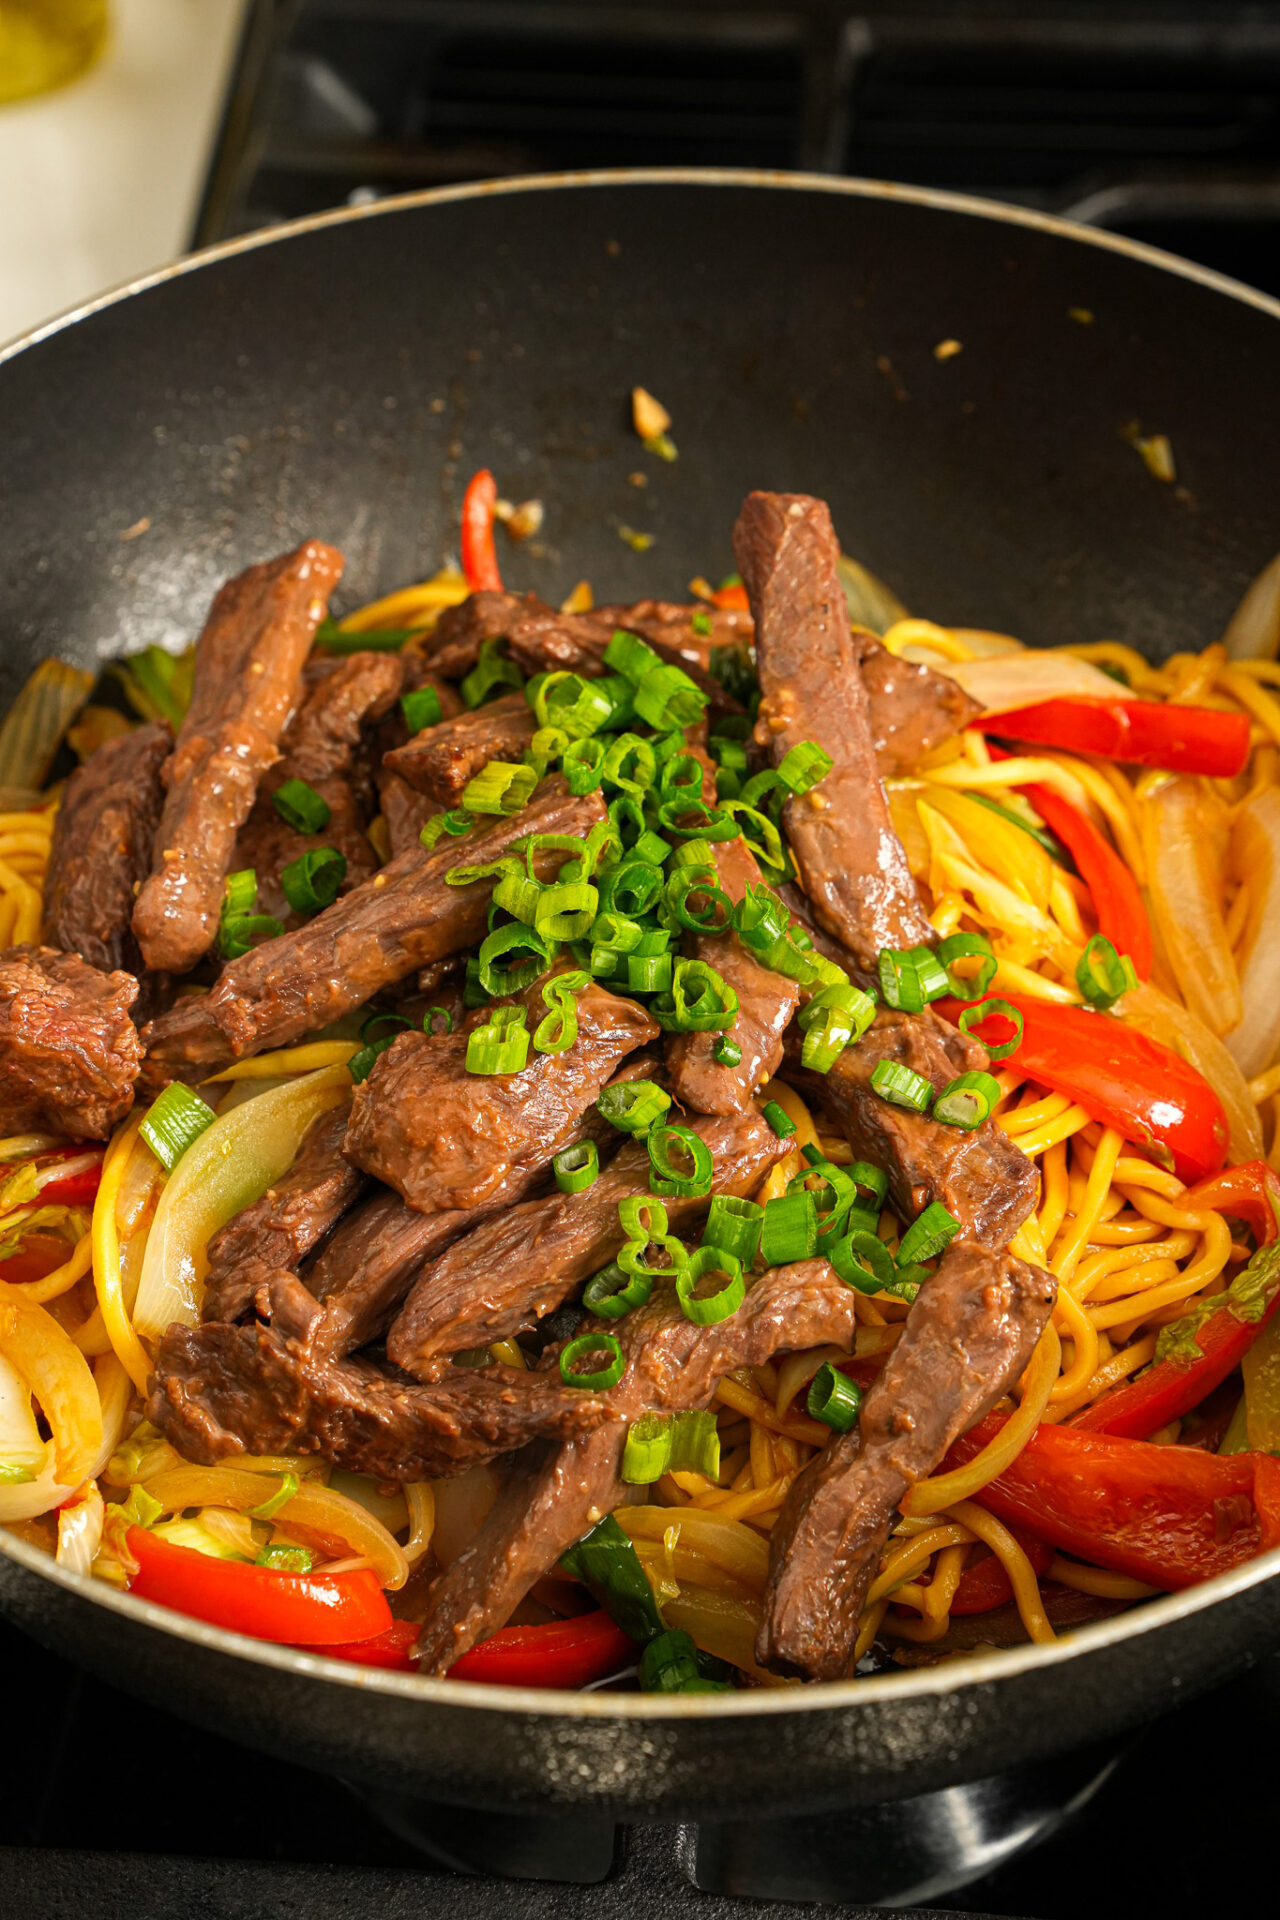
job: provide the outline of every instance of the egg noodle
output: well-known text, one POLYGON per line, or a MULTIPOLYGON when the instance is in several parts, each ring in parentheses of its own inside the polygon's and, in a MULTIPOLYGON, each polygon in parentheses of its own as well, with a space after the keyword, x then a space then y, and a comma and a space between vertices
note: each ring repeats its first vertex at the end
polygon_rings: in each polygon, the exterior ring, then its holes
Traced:
MULTIPOLYGON (((1081 1004, 1075 971, 1096 924, 1089 889, 1025 829, 978 798, 1013 800, 1026 785, 1050 785, 1102 827, 1145 896, 1156 942, 1152 979, 1119 1002, 1117 1014, 1182 1052, 1215 1087, 1231 1124, 1231 1161, 1280 1157, 1280 1068, 1267 1060, 1249 1084, 1188 990, 1180 957, 1189 939, 1212 946, 1220 971, 1237 979, 1257 902, 1226 852, 1240 806, 1275 791, 1280 763, 1280 667, 1268 660, 1230 661, 1221 645, 1152 666, 1130 647, 1104 641, 1068 650, 1148 699, 1243 711, 1252 723, 1251 761, 1237 780, 1173 778, 1050 750, 993 759, 981 731, 965 730, 887 787, 893 818, 933 927, 986 934, 997 959, 991 990, 1059 1006, 1081 1004), (1212 859, 1199 890, 1169 895, 1157 813, 1175 787, 1212 859)), ((0 1483, 0 1519, 74 1567, 122 1582, 128 1556, 104 1519, 125 1494, 151 1514, 181 1515, 250 1557, 272 1540, 310 1545, 325 1566, 371 1566, 388 1589, 401 1588, 431 1547, 437 1502, 431 1486, 379 1486, 310 1458, 243 1458, 233 1467, 193 1468, 138 1417, 155 1338, 135 1321, 148 1241, 167 1178, 139 1135, 139 1108, 108 1141, 92 1214, 74 1204, 45 1206, 23 1170, 59 1142, 32 1135, 0 1142, 0 1248, 44 1246, 42 1272, 0 1283, 0 1454, 32 1457, 27 1472, 0 1483), (50 1437, 32 1419, 33 1394, 50 1437)), ((857 1653, 881 1643, 944 1643, 964 1568, 992 1554, 1006 1571, 1022 1632, 1034 1642, 1054 1639, 1043 1582, 1111 1603, 1139 1599, 1153 1589, 1059 1553, 1040 1577, 1010 1530, 975 1500, 1043 1423, 1059 1424, 1150 1364, 1161 1329, 1225 1286, 1249 1253, 1218 1212, 1187 1205, 1179 1178, 1067 1097, 1001 1068, 995 1122, 1038 1169, 1039 1200, 1012 1249, 1057 1276, 1058 1303, 1017 1389, 998 1409, 1009 1416, 996 1439, 966 1464, 917 1484, 906 1498, 867 1596, 857 1653)), ((719 1479, 670 1472, 618 1515, 653 1583, 667 1621, 762 1685, 786 1685, 753 1660, 772 1531, 794 1478, 832 1435, 804 1410, 809 1382, 841 1349, 823 1347, 728 1375, 718 1387, 719 1479)), ((57 793, 35 810, 0 814, 0 947, 37 940, 57 793)), ((256 1101, 341 1072, 355 1045, 325 1040, 240 1062, 205 1084, 202 1094, 244 1141, 256 1101)), ((467 583, 452 570, 365 607, 341 623, 351 633, 392 625, 427 633, 441 609, 465 599, 467 583)), ((946 668, 1015 650, 1016 641, 903 619, 882 636, 890 651, 946 668)), ((836 1166, 854 1157, 782 1078, 766 1090, 796 1125, 792 1152, 769 1175, 759 1199, 782 1195, 812 1143, 836 1166)), ((858 1294, 855 1360, 876 1363, 894 1348, 909 1308, 901 1298, 858 1294)), ((195 1213, 189 1251, 201 1272, 204 1241, 223 1221, 195 1213)), ((892 1252, 901 1227, 886 1209, 878 1233, 892 1252)), ((504 1341, 493 1357, 524 1365, 519 1344, 504 1341)), ((480 1486, 473 1502, 477 1522, 492 1492, 480 1486)), ((1155 1439, 1178 1438, 1177 1421, 1155 1439)))

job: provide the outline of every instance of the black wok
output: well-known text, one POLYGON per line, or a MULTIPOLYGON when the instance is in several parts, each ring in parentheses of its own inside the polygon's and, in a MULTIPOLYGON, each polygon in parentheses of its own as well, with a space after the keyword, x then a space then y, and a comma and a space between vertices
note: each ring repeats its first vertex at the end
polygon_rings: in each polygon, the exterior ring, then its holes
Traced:
MULTIPOLYGON (((725 572, 734 510, 749 487, 800 488, 829 498, 846 547, 928 615, 1053 643, 1116 633, 1156 657, 1216 639, 1244 586, 1278 546, 1280 305, 1147 250, 1008 210, 888 187, 752 175, 666 174, 531 181, 422 195, 232 243, 57 323, 0 359, 0 469, 5 545, 0 592, 0 706, 43 653, 89 663, 148 642, 185 643, 226 576, 314 532, 345 549, 344 606, 431 571, 453 545, 464 478, 488 463, 509 496, 545 500, 544 552, 502 550, 511 580, 556 599, 586 575, 603 599, 681 592, 692 574, 725 572), (672 410, 679 463, 646 461, 627 426, 626 395, 640 381, 672 410), (1156 483, 1121 432, 1129 421, 1171 437, 1179 486, 1156 483), (633 552, 618 525, 654 534, 651 551, 633 552), (963 352, 938 362, 932 348, 947 338, 963 352)), ((1280 1555, 1038 1648, 838 1686, 710 1699, 540 1695, 369 1673, 228 1636, 72 1576, 0 1531, 0 1605, 38 1639, 155 1701, 242 1740, 376 1786, 488 1806, 571 1806, 685 1817, 787 1811, 892 1798, 1006 1769, 1119 1730, 1238 1669, 1280 1639, 1280 1555)))

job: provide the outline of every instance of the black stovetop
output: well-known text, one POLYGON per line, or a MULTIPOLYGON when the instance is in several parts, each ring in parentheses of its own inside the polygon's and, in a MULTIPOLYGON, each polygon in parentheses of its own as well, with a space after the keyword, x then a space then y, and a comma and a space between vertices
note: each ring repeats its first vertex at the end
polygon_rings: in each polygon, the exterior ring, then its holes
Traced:
MULTIPOLYGON (((514 1850, 509 1864, 536 1880, 463 1877, 396 1835, 348 1786, 259 1755, 130 1699, 0 1625, 5 1737, 0 1742, 0 1912, 9 1920, 155 1920, 172 1915, 210 1920, 385 1920, 426 1912, 445 1920, 476 1920, 499 1913, 525 1920, 654 1920, 683 1909, 681 1920, 763 1920, 770 1908, 719 1895, 755 1892, 773 1902, 814 1896, 814 1832, 778 1826, 767 1853, 713 1830, 637 1828, 611 1835, 596 1822, 571 1823, 568 1842, 579 1871, 607 1875, 604 1886, 547 1883, 556 1855, 543 1850, 538 1822, 511 1822, 444 1809, 418 1823, 449 1856, 491 1861, 495 1832, 514 1850)), ((1280 1704, 1280 1655, 1229 1685, 1181 1708, 1127 1745, 1092 1797, 1045 1840, 956 1892, 932 1896, 932 1910, 1050 1920, 1116 1920, 1159 1914, 1165 1920, 1238 1909, 1242 1892, 1271 1879, 1274 1814, 1280 1780, 1274 1735, 1280 1704)), ((1062 1773, 1065 1793, 1094 1778, 1112 1755, 1089 1755, 1062 1773)))

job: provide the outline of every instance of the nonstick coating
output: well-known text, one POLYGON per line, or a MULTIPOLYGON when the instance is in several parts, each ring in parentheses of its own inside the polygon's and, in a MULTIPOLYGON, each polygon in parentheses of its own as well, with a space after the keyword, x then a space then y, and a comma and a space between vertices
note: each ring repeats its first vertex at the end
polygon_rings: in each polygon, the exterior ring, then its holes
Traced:
MULTIPOLYGON (((0 594, 0 707, 44 653, 89 664, 148 643, 187 644, 225 577, 314 533, 347 553, 340 609, 431 571, 456 547, 458 501, 470 471, 491 465, 506 496, 546 503, 539 548, 499 548, 509 581, 556 599, 585 576, 603 601, 683 593, 690 576, 726 572, 736 505, 750 487, 806 490, 829 499, 844 546, 889 582, 914 612, 1052 643, 1116 636, 1157 657, 1216 640, 1243 588, 1278 546, 1277 303, 1139 249, 977 203, 866 185, 770 176, 666 174, 514 183, 391 202, 217 250, 0 358, 0 485, 5 531, 0 594), (628 392, 642 383, 672 412, 675 465, 646 456, 629 428, 628 392), (1152 479, 1126 434, 1169 434, 1178 484, 1152 479), (619 528, 654 536, 637 554, 619 528)), ((257 1648, 77 1580, 0 1534, 0 1605, 38 1638, 153 1700, 245 1741, 371 1784, 490 1806, 571 1806, 665 1815, 761 1813, 889 1798, 996 1771, 1118 1730, 1223 1677, 1280 1639, 1280 1583, 1270 1562, 1086 1631, 1060 1646, 836 1687, 696 1703, 483 1690, 337 1669, 283 1650, 257 1648)))

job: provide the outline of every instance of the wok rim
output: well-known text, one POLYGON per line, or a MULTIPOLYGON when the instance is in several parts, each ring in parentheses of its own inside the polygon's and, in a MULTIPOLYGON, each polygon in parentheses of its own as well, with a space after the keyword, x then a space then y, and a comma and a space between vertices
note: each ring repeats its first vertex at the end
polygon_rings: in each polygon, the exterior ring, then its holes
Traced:
MULTIPOLYGON (((318 1679, 412 1703, 488 1710, 544 1719, 558 1717, 636 1722, 733 1721, 783 1713, 814 1713, 956 1693, 1085 1657, 1193 1617, 1280 1575, 1280 1547, 1196 1586, 1140 1603, 1126 1611, 1068 1632, 1053 1642, 969 1654, 932 1667, 798 1686, 688 1697, 481 1685, 360 1666, 245 1636, 185 1616, 57 1565, 46 1552, 0 1529, 0 1555, 84 1602, 212 1653, 274 1669, 302 1680, 318 1679)), ((976 196, 871 179, 749 168, 627 168, 555 172, 421 190, 360 206, 337 208, 223 241, 121 283, 38 324, 0 347, 0 368, 70 326, 172 280, 262 248, 358 220, 388 217, 429 207, 524 193, 632 186, 728 187, 819 193, 906 205, 1007 224, 1112 252, 1203 286, 1280 320, 1280 299, 1161 249, 1057 216, 976 196)))

